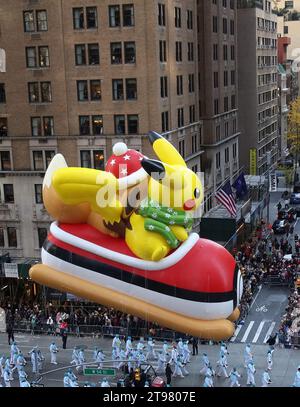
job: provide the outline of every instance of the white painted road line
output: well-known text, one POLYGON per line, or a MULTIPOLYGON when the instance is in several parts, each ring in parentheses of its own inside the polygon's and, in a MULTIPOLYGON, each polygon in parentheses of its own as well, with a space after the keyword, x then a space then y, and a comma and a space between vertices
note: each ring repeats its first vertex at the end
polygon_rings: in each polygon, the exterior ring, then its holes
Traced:
POLYGON ((259 326, 257 331, 254 337, 252 342, 255 343, 256 343, 260 335, 262 330, 265 323, 265 321, 262 321, 259 326))
POLYGON ((232 342, 234 342, 236 339, 243 325, 238 325, 238 326, 235 331, 233 337, 229 340, 232 342))
POLYGON ((262 288, 262 285, 260 285, 258 291, 258 292, 255 297, 254 300, 253 300, 251 305, 249 309, 250 310, 255 303, 256 299, 258 296, 262 288))
POLYGON ((255 321, 251 321, 249 324, 249 326, 248 326, 246 331, 241 341, 242 342, 246 342, 246 341, 251 330, 253 326, 255 321))
POLYGON ((268 330, 264 340, 263 343, 266 343, 274 328, 276 324, 276 322, 272 322, 271 326, 270 326, 269 330, 268 330))

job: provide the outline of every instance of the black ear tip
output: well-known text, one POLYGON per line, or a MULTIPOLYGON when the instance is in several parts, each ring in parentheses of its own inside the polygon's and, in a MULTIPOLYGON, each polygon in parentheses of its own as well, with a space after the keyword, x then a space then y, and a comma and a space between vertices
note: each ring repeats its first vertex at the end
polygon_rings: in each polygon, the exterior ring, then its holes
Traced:
POLYGON ((159 161, 158 161, 145 158, 141 161, 141 164, 144 170, 153 178, 157 180, 163 179, 165 175, 165 168, 163 164, 159 161))
POLYGON ((162 137, 161 135, 154 131, 150 131, 148 134, 148 137, 151 144, 153 145, 155 141, 161 139, 162 137))

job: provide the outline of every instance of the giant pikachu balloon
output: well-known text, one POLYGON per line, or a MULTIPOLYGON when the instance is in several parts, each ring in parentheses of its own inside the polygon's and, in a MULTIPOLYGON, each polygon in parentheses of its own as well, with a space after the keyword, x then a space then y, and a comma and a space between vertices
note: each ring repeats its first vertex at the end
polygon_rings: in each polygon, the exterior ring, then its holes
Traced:
POLYGON ((211 241, 199 238, 198 234, 190 233, 193 222, 193 215, 203 200, 203 187, 197 175, 187 168, 185 161, 171 144, 157 133, 151 132, 148 138, 159 160, 151 160, 135 150, 128 150, 124 143, 117 143, 113 149, 113 154, 107 162, 105 171, 83 168, 68 167, 63 156, 59 154, 54 157, 47 170, 43 186, 43 199, 48 212, 55 220, 42 250, 42 263, 31 268, 30 274, 32 279, 40 283, 140 317, 177 331, 208 339, 220 340, 230 338, 235 330, 232 322, 239 317, 238 307, 243 288, 242 277, 233 257, 221 246, 211 241))

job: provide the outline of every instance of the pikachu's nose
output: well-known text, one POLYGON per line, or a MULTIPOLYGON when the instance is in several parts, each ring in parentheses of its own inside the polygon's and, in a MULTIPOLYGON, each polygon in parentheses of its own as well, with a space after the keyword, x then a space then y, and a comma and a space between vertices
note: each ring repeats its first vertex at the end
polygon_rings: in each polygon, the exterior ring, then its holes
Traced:
POLYGON ((195 200, 191 199, 187 201, 184 204, 184 210, 188 211, 194 209, 194 208, 196 205, 196 204, 195 200))

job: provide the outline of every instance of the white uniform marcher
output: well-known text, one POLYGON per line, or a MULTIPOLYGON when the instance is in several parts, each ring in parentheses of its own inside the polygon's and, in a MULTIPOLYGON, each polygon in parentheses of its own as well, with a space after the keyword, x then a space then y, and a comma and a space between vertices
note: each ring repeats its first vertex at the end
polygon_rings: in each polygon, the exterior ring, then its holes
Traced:
POLYGON ((145 347, 144 340, 143 336, 142 338, 141 336, 140 339, 137 345, 137 349, 138 351, 142 351, 142 353, 145 347))
POLYGON ((254 386, 256 385, 255 382, 254 374, 256 373, 256 370, 253 362, 251 361, 250 361, 247 367, 247 385, 251 385, 254 386))
POLYGON ((131 336, 129 336, 126 342, 126 356, 128 356, 128 355, 133 349, 132 343, 131 336))
POLYGON ((98 368, 101 369, 103 368, 103 363, 105 359, 105 356, 102 350, 98 350, 98 352, 96 356, 96 363, 98 363, 98 368))
POLYGON ((227 370, 227 366, 228 367, 226 358, 225 354, 222 354, 222 355, 218 361, 217 364, 217 368, 216 370, 217 376, 221 376, 222 373, 227 379, 229 377, 226 368, 227 370))
POLYGON ((206 376, 204 382, 203 387, 214 387, 213 380, 211 376, 206 376))
POLYGON ((26 387, 31 387, 29 381, 28 383, 27 379, 22 379, 20 383, 20 387, 23 387, 21 388, 26 387))
POLYGON ((177 348, 179 356, 182 356, 183 354, 183 343, 182 338, 180 338, 177 345, 177 348))
POLYGON ((110 387, 110 385, 107 379, 108 378, 104 378, 101 383, 101 386, 99 387, 110 387))
POLYGON ((125 367, 125 363, 124 360, 126 360, 126 354, 124 350, 122 348, 119 355, 120 364, 119 362, 118 369, 120 370, 124 365, 125 367))
POLYGON ((300 387, 300 366, 298 366, 298 369, 296 373, 293 385, 293 387, 300 387))
POLYGON ((271 384, 271 379, 267 368, 264 373, 263 371, 262 378, 262 387, 268 387, 269 384, 271 384))
POLYGON ((84 364, 86 361, 84 351, 84 349, 80 349, 79 353, 78 354, 78 360, 79 364, 80 365, 76 366, 76 370, 79 371, 82 366, 82 369, 84 369, 84 364))
POLYGON ((182 370, 183 365, 182 364, 179 356, 178 356, 176 361, 175 362, 175 368, 172 376, 174 377, 178 376, 182 378, 184 378, 184 376, 182 370))
POLYGON ((66 372, 64 375, 63 384, 64 382, 64 387, 71 387, 69 374, 66 372))
POLYGON ((272 352, 270 349, 267 354, 267 360, 268 370, 272 371, 270 370, 272 370, 273 362, 272 352))
POLYGON ((5 370, 6 368, 9 372, 10 374, 10 380, 14 380, 13 375, 13 369, 10 362, 10 358, 6 358, 5 365, 5 370))
POLYGON ((13 364, 14 364, 14 357, 15 353, 19 354, 20 351, 18 347, 15 342, 13 342, 10 349, 10 363, 13 364))
POLYGON ((119 354, 121 347, 121 341, 118 334, 113 338, 112 344, 112 348, 115 348, 116 349, 118 354, 119 354))
POLYGON ((75 364, 77 367, 79 364, 79 351, 75 346, 72 353, 72 359, 70 363, 73 364, 75 364))
POLYGON ((50 350, 51 358, 51 362, 49 363, 57 365, 57 357, 58 349, 55 343, 56 342, 52 342, 50 345, 49 350, 50 350))
POLYGON ((246 368, 247 368, 247 367, 249 363, 249 362, 253 361, 253 355, 251 351, 251 348, 249 344, 247 344, 244 352, 244 362, 245 362, 244 364, 246 368))
POLYGON ((40 350, 39 348, 37 351, 37 358, 38 368, 38 372, 40 372, 42 370, 43 366, 43 362, 45 359, 40 350))
POLYGON ((21 382, 23 379, 27 379, 28 376, 24 369, 23 365, 22 367, 20 367, 19 371, 18 369, 19 381, 19 382, 21 386, 21 382))
POLYGON ((238 380, 241 376, 236 369, 237 368, 233 368, 233 369, 230 373, 230 378, 231 382, 230 387, 234 387, 235 386, 239 387, 241 386, 238 380))
POLYGON ((5 383, 5 387, 11 387, 11 384, 10 373, 9 369, 5 368, 3 374, 3 378, 5 383))
POLYGON ((185 341, 183 347, 183 359, 184 363, 190 363, 190 359, 191 351, 189 349, 189 341, 185 341))
POLYGON ((171 350, 171 355, 170 359, 168 363, 172 365, 174 365, 176 363, 178 356, 178 352, 176 346, 177 345, 173 345, 172 352, 171 350))
POLYGON ((5 364, 5 357, 3 354, 0 358, 0 369, 1 377, 3 377, 3 375, 5 364))
POLYGON ((158 356, 158 360, 157 373, 165 373, 166 361, 167 361, 166 356, 162 351, 160 351, 158 356))
POLYGON ((156 353, 154 349, 154 343, 151 337, 149 337, 147 344, 147 349, 146 360, 153 359, 157 359, 157 357, 156 353))
POLYGON ((166 356, 168 355, 169 346, 167 342, 168 341, 164 341, 164 343, 162 349, 163 354, 166 356))
POLYGON ((201 370, 200 368, 200 374, 205 374, 206 376, 206 373, 207 369, 210 364, 209 358, 208 357, 206 353, 203 353, 202 359, 204 364, 202 368, 201 370))
POLYGON ((24 367, 27 363, 22 353, 19 353, 18 358, 17 356, 16 365, 18 371, 21 368, 19 367, 24 367))
POLYGON ((38 360, 37 347, 36 345, 29 353, 31 358, 32 368, 32 373, 36 374, 39 373, 38 366, 38 360))

